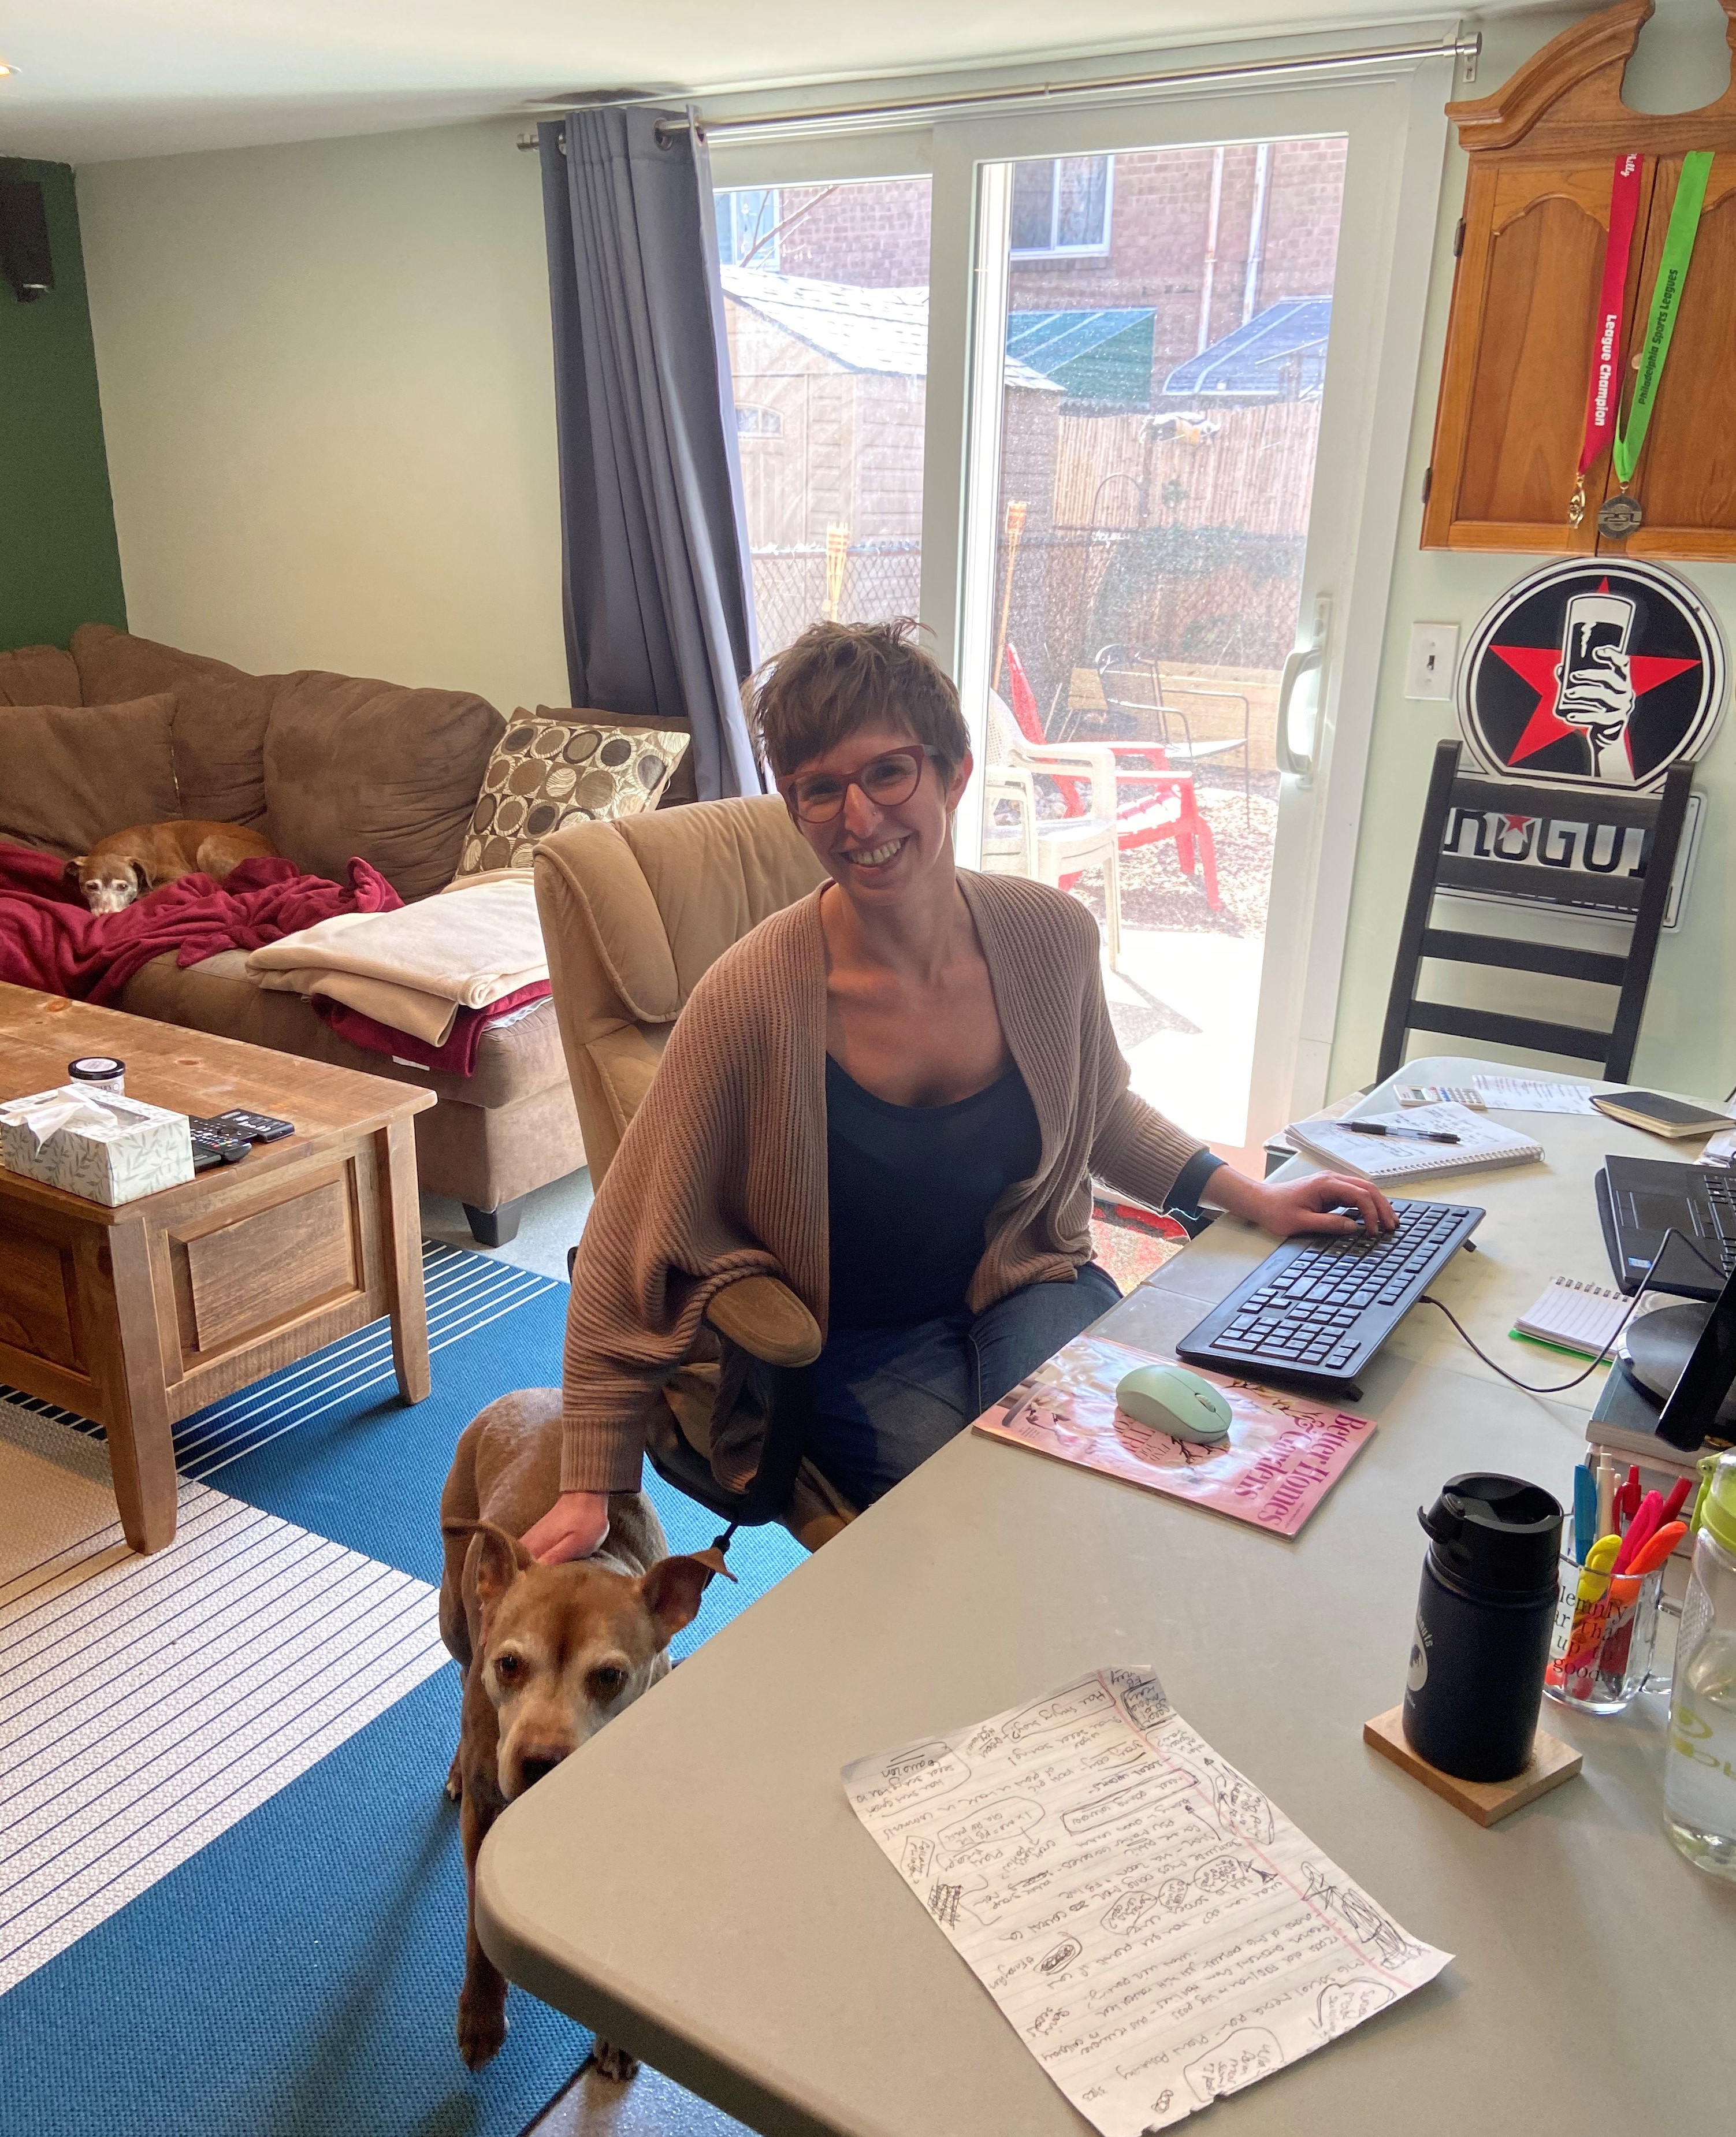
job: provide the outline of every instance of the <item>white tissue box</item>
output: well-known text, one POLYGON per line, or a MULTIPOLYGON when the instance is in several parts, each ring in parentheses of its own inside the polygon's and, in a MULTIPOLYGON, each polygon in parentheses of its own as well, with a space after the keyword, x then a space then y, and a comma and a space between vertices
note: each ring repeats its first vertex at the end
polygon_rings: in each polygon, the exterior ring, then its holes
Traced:
POLYGON ((0 1106, 0 1162, 7 1170, 108 1206, 117 1205, 194 1178, 188 1117, 136 1099, 91 1091, 88 1086, 68 1085, 0 1106), (32 1112, 71 1101, 83 1101, 82 1117, 56 1128, 40 1142, 27 1118, 32 1112))

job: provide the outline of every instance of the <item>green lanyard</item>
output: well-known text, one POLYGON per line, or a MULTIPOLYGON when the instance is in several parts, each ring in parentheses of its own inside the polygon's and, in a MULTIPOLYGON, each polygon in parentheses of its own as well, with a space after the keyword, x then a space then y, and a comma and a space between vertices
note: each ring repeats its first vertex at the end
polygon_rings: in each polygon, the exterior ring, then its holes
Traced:
POLYGON ((1668 354, 1680 303, 1695 242, 1714 153, 1697 150, 1685 153, 1655 285, 1635 389, 1625 423, 1618 419, 1612 448, 1613 467, 1622 489, 1629 485, 1642 448, 1668 354))

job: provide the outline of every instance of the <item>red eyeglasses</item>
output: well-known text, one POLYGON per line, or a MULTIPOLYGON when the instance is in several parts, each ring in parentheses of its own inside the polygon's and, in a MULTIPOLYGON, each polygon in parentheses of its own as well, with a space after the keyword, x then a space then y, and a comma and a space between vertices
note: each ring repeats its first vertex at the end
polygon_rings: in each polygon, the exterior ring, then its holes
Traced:
POLYGON ((924 744, 883 752, 848 772, 820 772, 795 775, 777 785, 794 816, 806 823, 820 824, 834 820, 842 811, 849 787, 856 785, 877 807, 893 807, 908 800, 918 787, 925 760, 939 760, 939 752, 924 744))

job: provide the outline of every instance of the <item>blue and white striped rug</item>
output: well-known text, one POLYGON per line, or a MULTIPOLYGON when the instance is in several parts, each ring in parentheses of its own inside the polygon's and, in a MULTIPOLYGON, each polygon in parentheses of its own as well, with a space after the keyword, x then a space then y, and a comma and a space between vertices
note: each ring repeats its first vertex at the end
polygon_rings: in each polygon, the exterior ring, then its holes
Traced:
POLYGON ((150 1558, 134 1555, 120 1533, 104 1447, 64 1425, 0 1404, 0 1497, 10 1511, 0 1555, 0 1993, 12 1988, 228 1828, 444 1664, 431 1586, 192 1481, 182 1481, 176 1539, 150 1558))
MULTIPOLYGON (((0 1993, 3 1993, 192 1854, 422 1682, 444 1662, 433 1584, 209 1487, 204 1481, 333 1408, 395 1382, 388 1324, 380 1322, 187 1419, 175 1429, 180 1508, 174 1543, 147 1559, 134 1555, 120 1534, 100 1426, 13 1390, 0 1390, 0 1501, 9 1511, 0 1546, 0 1794, 7 1804, 0 1838, 0 1993)), ((430 1242, 424 1262, 432 1350, 440 1351, 559 1287, 533 1273, 430 1242)))
MULTIPOLYGON (((400 1401, 384 1324, 363 1331, 177 1427, 183 1522, 175 1546, 143 1560, 124 1550, 105 1486, 106 1454, 96 1429, 25 1397, 0 1413, 0 1823, 17 1832, 0 1916, 20 1916, 0 1994, 2 2137, 514 2137, 586 2057, 588 2035, 515 1989, 507 2047, 479 2077, 457 2060, 452 2020, 463 1961, 464 1883, 455 1815, 440 1789, 457 1732, 457 1682, 435 1631, 439 1493, 459 1432, 484 1404, 509 1389, 558 1384, 567 1287, 483 1256, 435 1245, 425 1252, 435 1387, 421 1404, 400 1401), (46 1451, 59 1482, 9 1488, 46 1451)), ((803 1556, 781 1530, 744 1531, 730 1555, 740 1585, 715 1582, 678 1653, 704 1639, 803 1556)), ((709 1542, 715 1518, 652 1482, 673 1550, 709 1542)))

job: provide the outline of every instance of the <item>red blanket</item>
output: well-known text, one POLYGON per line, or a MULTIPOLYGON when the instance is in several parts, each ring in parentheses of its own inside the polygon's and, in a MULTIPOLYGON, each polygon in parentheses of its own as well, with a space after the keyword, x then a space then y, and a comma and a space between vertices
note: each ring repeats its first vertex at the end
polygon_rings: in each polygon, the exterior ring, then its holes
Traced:
POLYGON ((311 998, 317 1014, 337 1034, 355 1045, 442 1072, 464 1077, 473 1075, 481 1039, 493 1023, 551 996, 552 983, 545 981, 531 984, 478 1010, 460 1007, 447 1039, 437 1047, 382 1023, 361 1011, 323 995, 311 998))
POLYGON ((292 862, 278 858, 244 860, 220 887, 205 874, 193 874, 144 895, 116 914, 93 915, 57 857, 0 840, 0 980, 101 1004, 113 1003, 145 962, 171 952, 184 968, 231 948, 253 949, 343 912, 387 912, 403 903, 387 879, 362 859, 348 862, 349 887, 299 872, 292 862))

